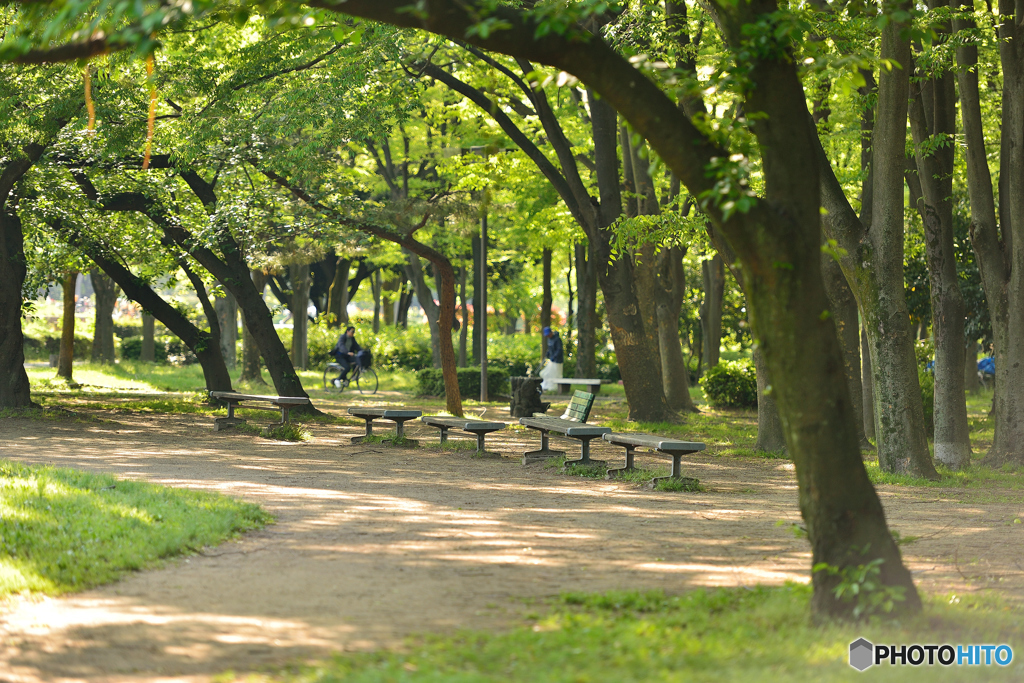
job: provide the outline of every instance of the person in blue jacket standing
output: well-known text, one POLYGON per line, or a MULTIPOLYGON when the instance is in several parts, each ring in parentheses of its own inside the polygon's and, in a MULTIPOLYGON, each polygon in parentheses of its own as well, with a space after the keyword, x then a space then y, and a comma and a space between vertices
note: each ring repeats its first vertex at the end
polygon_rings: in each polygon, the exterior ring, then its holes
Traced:
POLYGON ((563 378, 564 352, 562 339, 557 331, 553 331, 550 327, 544 327, 542 332, 547 341, 546 362, 540 373, 542 380, 542 391, 554 391, 557 387, 557 379, 563 378))

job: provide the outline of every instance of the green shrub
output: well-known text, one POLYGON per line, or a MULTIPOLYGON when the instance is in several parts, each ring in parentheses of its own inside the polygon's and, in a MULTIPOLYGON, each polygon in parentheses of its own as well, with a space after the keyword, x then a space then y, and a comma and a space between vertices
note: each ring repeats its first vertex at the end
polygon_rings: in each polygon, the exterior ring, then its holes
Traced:
POLYGON ((723 361, 707 372, 700 382, 701 386, 710 404, 716 407, 726 407, 753 408, 757 406, 757 398, 756 377, 754 368, 749 361, 723 361))
POLYGON ((488 368, 502 368, 511 376, 525 376, 528 368, 533 368, 533 374, 537 375, 542 359, 541 335, 529 334, 502 335, 488 336, 488 368))
MULTIPOLYGON (((445 396, 443 376, 440 368, 424 368, 417 373, 418 395, 425 396, 445 396)), ((459 368, 457 372, 460 393, 463 398, 469 398, 478 397, 480 392, 480 367, 459 368)), ((507 395, 509 392, 509 376, 507 371, 502 368, 492 368, 488 365, 488 396, 507 395)))
MULTIPOLYGON (((136 337, 128 337, 121 340, 121 359, 126 360, 140 360, 143 340, 141 336, 136 337)), ((163 363, 167 362, 168 351, 166 342, 162 339, 154 339, 154 362, 163 363)))
MULTIPOLYGON (((426 325, 416 325, 406 329, 383 325, 378 333, 374 333, 370 324, 353 323, 356 327, 356 339, 362 347, 370 350, 373 355, 373 366, 379 370, 390 370, 403 368, 416 370, 433 365, 432 352, 429 330, 426 325)), ((311 369, 321 369, 334 360, 330 354, 346 326, 329 328, 324 320, 308 326, 308 356, 311 369)), ((286 347, 290 350, 292 329, 283 327, 278 333, 286 347)))

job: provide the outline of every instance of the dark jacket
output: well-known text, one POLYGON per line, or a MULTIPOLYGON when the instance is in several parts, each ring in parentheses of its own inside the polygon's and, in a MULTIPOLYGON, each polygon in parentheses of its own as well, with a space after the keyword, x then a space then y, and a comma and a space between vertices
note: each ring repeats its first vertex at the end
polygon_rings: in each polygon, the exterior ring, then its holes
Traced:
POLYGON ((335 346, 331 353, 337 358, 348 358, 348 353, 355 353, 360 352, 361 348, 354 336, 350 338, 347 335, 343 334, 335 346))
POLYGON ((548 337, 547 342, 547 349, 546 358, 550 360, 553 363, 564 363, 564 358, 563 343, 558 332, 552 332, 551 336, 548 337))

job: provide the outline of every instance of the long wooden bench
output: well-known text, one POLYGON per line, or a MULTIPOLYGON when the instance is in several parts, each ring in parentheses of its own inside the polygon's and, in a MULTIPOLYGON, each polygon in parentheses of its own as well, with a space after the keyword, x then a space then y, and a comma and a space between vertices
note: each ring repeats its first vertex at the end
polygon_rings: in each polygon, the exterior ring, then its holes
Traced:
MULTIPOLYGON (((404 423, 409 420, 418 418, 422 415, 421 411, 417 410, 386 408, 352 408, 348 409, 348 414, 365 419, 365 435, 352 437, 351 442, 356 443, 363 442, 365 438, 373 435, 372 426, 373 420, 380 419, 394 421, 396 425, 396 436, 400 439, 404 439, 404 423)), ((407 439, 406 444, 411 445, 418 445, 415 440, 407 439)))
POLYGON ((291 408, 310 404, 309 398, 303 397, 289 397, 262 395, 249 395, 232 392, 212 391, 208 393, 210 398, 227 404, 228 413, 227 417, 219 417, 214 420, 215 432, 247 422, 243 419, 235 417, 234 410, 244 402, 269 402, 275 407, 246 405, 245 409, 280 410, 282 425, 289 423, 289 412, 291 408))
POLYGON ((487 434, 503 429, 508 425, 503 422, 488 421, 447 416, 426 416, 421 418, 421 423, 440 429, 440 440, 441 444, 447 443, 449 429, 457 429, 475 435, 477 440, 477 449, 474 455, 498 455, 488 453, 485 448, 485 438, 487 434))
POLYGON ((706 447, 704 443, 675 440, 655 435, 628 433, 606 433, 602 438, 611 444, 624 447, 626 452, 625 466, 621 468, 608 469, 606 479, 613 479, 625 473, 635 470, 634 459, 636 447, 648 449, 656 453, 666 455, 672 458, 671 476, 667 477, 655 477, 647 485, 652 488, 656 486, 659 481, 670 479, 682 480, 694 484, 698 483, 697 479, 682 477, 681 472, 681 456, 701 451, 706 447))
POLYGON ((559 393, 564 394, 568 394, 574 385, 583 386, 590 394, 597 394, 600 390, 601 384, 610 384, 611 380, 601 379, 571 378, 558 378, 553 380, 557 385, 559 393))
POLYGON ((541 435, 541 449, 525 452, 523 458, 523 465, 553 457, 565 455, 565 451, 552 450, 549 446, 549 433, 555 433, 565 437, 581 441, 581 458, 574 460, 567 460, 564 466, 602 464, 590 458, 590 441, 611 432, 610 428, 585 424, 595 399, 593 394, 576 390, 566 411, 561 417, 553 417, 539 414, 529 417, 520 418, 520 424, 539 431, 541 435))

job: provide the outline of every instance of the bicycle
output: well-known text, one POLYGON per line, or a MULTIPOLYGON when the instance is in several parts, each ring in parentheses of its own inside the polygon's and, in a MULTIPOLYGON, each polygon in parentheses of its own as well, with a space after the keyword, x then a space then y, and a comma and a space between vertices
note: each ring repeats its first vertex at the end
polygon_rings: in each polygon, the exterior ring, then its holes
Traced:
MULTIPOLYGON (((376 371, 371 367, 363 367, 357 363, 350 367, 350 373, 348 378, 350 386, 354 385, 359 392, 365 394, 376 394, 379 382, 376 371)), ((336 387, 333 381, 342 370, 342 366, 334 361, 326 365, 323 376, 323 386, 325 391, 343 391, 345 387, 336 387)))

